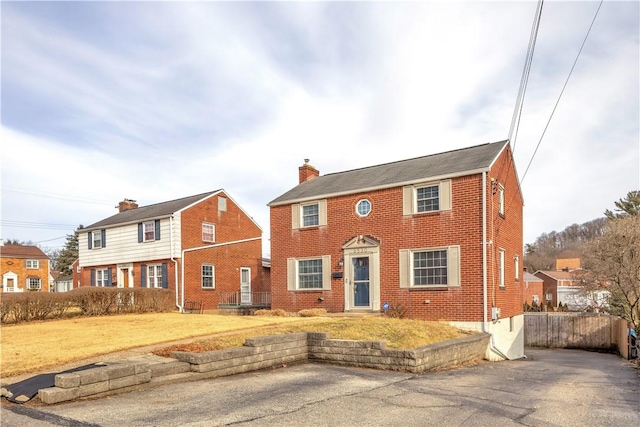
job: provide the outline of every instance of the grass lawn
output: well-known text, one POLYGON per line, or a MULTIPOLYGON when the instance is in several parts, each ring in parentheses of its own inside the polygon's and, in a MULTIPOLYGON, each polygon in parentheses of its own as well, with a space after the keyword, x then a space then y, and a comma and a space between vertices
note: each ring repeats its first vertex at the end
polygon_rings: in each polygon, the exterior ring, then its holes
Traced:
POLYGON ((73 361, 132 348, 236 330, 249 330, 266 325, 305 321, 310 319, 290 317, 240 316, 224 316, 204 314, 152 313, 97 317, 81 317, 68 319, 0 326, 0 374, 4 377, 39 371, 73 361))
POLYGON ((386 341, 389 348, 413 348, 444 340, 464 336, 463 332, 442 323, 377 317, 350 318, 336 317, 316 317, 310 318, 258 316, 222 316, 210 314, 187 315, 176 313, 154 313, 99 317, 89 317, 1 326, 1 359, 0 372, 3 377, 35 372, 77 360, 143 346, 194 338, 193 342, 185 345, 171 346, 154 353, 167 355, 173 350, 203 351, 242 346, 245 338, 265 335, 304 331, 330 332, 332 339, 347 339, 386 341), (219 333, 224 335, 210 339, 196 339, 200 337, 219 333))

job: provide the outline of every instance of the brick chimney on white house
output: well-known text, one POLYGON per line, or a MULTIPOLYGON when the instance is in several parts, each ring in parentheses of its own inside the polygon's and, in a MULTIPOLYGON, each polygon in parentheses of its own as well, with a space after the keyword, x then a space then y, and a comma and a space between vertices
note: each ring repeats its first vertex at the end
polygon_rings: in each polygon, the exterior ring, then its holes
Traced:
POLYGON ((300 184, 307 181, 319 176, 319 172, 316 168, 309 164, 309 159, 304 159, 304 164, 299 167, 299 182, 300 184))
POLYGON ((119 207, 119 212, 123 212, 129 210, 138 208, 138 205, 135 200, 125 198, 123 201, 119 202, 118 209, 119 207))

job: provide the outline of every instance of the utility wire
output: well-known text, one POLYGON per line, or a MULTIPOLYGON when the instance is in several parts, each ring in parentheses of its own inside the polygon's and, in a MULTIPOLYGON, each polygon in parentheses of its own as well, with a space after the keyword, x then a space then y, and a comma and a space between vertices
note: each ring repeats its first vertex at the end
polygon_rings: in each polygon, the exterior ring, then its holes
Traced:
POLYGON ((524 102, 525 95, 529 77, 539 28, 544 0, 539 0, 531 30, 530 38, 519 89, 508 136, 508 140, 512 142, 512 156, 515 151, 516 140, 524 102))
POLYGON ((520 181, 520 185, 523 182, 535 156, 539 148, 558 105, 563 94, 566 88, 570 78, 579 58, 582 51, 586 43, 588 37, 593 26, 600 9, 603 3, 603 0, 601 0, 597 9, 577 55, 572 66, 562 89, 557 100, 549 118, 544 129, 539 141, 520 181))
POLYGON ((66 230, 71 229, 75 230, 78 225, 64 224, 43 223, 33 222, 20 221, 8 220, 1 220, 0 223, 3 227, 16 228, 28 228, 47 229, 51 229, 66 230))
POLYGON ((97 204, 113 206, 113 202, 91 200, 75 197, 59 195, 51 193, 46 193, 17 187, 7 186, 3 186, 2 189, 3 192, 7 192, 23 194, 41 197, 51 198, 65 200, 77 201, 85 203, 97 204))

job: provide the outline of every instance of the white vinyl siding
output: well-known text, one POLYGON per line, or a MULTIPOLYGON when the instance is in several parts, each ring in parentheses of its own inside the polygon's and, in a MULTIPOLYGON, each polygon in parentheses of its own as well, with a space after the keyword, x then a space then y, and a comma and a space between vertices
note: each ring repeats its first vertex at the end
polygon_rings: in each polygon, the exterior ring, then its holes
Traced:
POLYGON ((310 227, 323 226, 327 226, 327 203, 326 199, 298 204, 292 204, 292 229, 296 229, 310 227))
POLYGON ((460 286, 460 246, 449 246, 445 247, 416 249, 403 249, 399 251, 399 271, 400 287, 405 288, 421 288, 440 287, 444 286, 453 287, 460 286))
POLYGON ((289 258, 287 261, 287 280, 288 290, 304 290, 308 291, 319 290, 329 290, 331 283, 331 264, 329 255, 309 258, 289 258))
POLYGON ((430 182, 407 186, 403 187, 403 215, 409 215, 450 210, 452 205, 451 180, 444 180, 437 182, 430 182))
POLYGON ((169 218, 160 220, 161 240, 146 242, 142 244, 138 243, 138 224, 136 223, 115 227, 107 229, 108 243, 105 247, 97 251, 88 249, 87 233, 79 233, 79 257, 83 267, 126 263, 175 258, 180 258, 180 220, 174 220, 174 229, 173 238, 174 250, 171 252, 171 232, 169 218))

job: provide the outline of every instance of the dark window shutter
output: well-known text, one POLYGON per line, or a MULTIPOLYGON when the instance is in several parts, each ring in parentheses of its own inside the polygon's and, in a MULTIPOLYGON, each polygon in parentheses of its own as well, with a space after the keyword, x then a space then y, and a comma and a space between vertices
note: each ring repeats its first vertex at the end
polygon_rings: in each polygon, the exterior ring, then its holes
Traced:
POLYGON ((140 223, 138 225, 138 243, 144 242, 143 241, 143 225, 144 224, 140 223))
POLYGON ((87 233, 88 237, 88 249, 92 249, 92 232, 89 232, 87 233))
POLYGON ((162 263, 162 268, 161 266, 162 274, 162 288, 166 289, 168 288, 168 284, 167 263, 162 263))
POLYGON ((160 240, 160 220, 155 220, 155 240, 160 240))
POLYGON ((143 287, 143 288, 147 286, 146 273, 147 275, 147 266, 144 264, 142 264, 141 267, 141 272, 140 276, 141 280, 141 287, 143 287))
POLYGON ((95 269, 91 269, 90 272, 90 286, 96 286, 96 273, 95 269))
POLYGON ((106 247, 106 229, 102 229, 101 231, 102 245, 103 248, 106 247))
POLYGON ((112 286, 112 270, 113 269, 109 268, 107 270, 107 286, 112 286))

